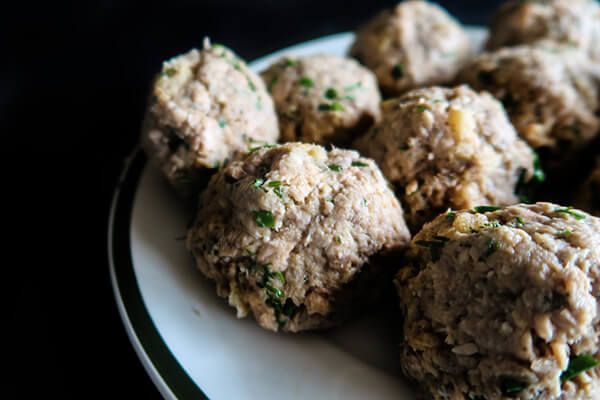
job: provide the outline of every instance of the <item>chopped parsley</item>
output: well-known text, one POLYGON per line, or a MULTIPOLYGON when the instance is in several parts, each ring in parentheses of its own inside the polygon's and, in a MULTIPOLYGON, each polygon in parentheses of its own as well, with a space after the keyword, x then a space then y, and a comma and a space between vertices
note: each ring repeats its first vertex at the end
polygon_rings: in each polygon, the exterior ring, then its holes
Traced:
POLYGON ((226 122, 224 118, 221 118, 219 122, 219 126, 222 128, 224 128, 226 126, 226 122))
POLYGON ((403 78, 404 76, 404 69, 402 64, 397 64, 392 68, 391 75, 394 80, 399 80, 403 78))
POLYGON ((283 194, 280 188, 281 187, 277 187, 273 189, 273 191, 279 198, 283 198, 283 194))
POLYGON ((500 248, 500 244, 495 242, 491 239, 489 239, 485 253, 483 255, 483 259, 487 259, 490 256, 499 248, 500 248))
POLYGON ((560 378, 562 382, 564 382, 573 378, 582 373, 599 365, 599 362, 592 355, 584 354, 571 359, 570 360, 567 369, 562 373, 560 378))
POLYGON ((257 151, 258 150, 265 148, 273 148, 277 146, 275 145, 269 145, 267 144, 265 145, 251 148, 248 153, 248 155, 249 155, 257 151))
POLYGON ((252 186, 255 188, 257 188, 261 187, 264 183, 265 180, 260 178, 256 178, 252 186))
POLYGON ((534 160, 533 164, 534 174, 534 179, 535 179, 539 182, 544 182, 546 178, 546 176, 540 165, 539 156, 537 153, 534 153, 534 160))
POLYGON ((336 204, 335 203, 334 199, 330 198, 332 199, 327 199, 326 201, 332 204, 336 204))
POLYGON ((571 235, 573 233, 569 230, 563 230, 565 231, 560 231, 559 234, 561 237, 567 237, 571 235))
POLYGON ((553 211, 557 213, 563 213, 568 214, 574 217, 578 220, 581 220, 586 219, 586 216, 572 211, 573 207, 571 206, 568 207, 563 209, 554 209, 553 211))
POLYGON ((163 73, 163 75, 170 77, 172 77, 177 72, 175 68, 171 67, 169 68, 167 68, 163 73))
POLYGON ((338 102, 336 101, 330 104, 324 103, 318 105, 318 111, 343 111, 344 109, 342 105, 338 102))
POLYGON ((429 110, 427 107, 421 106, 420 105, 416 107, 416 110, 421 113, 423 113, 429 110))
POLYGON ((282 185, 282 182, 280 181, 270 181, 267 185, 267 186, 272 187, 278 187, 282 185))
POLYGON ((256 222, 260 227, 266 227, 270 228, 274 227, 274 218, 271 212, 269 211, 259 210, 255 210, 254 212, 253 210, 253 215, 256 222))
POLYGON ((495 206, 476 206, 473 211, 476 213, 485 213, 490 212, 497 211, 501 209, 501 207, 495 206))
POLYGON ((368 206, 368 202, 366 198, 363 198, 363 202, 364 206, 368 206))
POLYGON ((313 80, 307 77, 302 77, 299 82, 300 85, 307 88, 312 88, 313 86, 313 80))
POLYGON ((249 256, 254 257, 255 255, 255 253, 249 249, 247 248, 245 249, 249 256))
POLYGON ((502 377, 500 383, 500 388, 503 395, 507 395, 520 392, 527 387, 527 383, 523 381, 516 378, 510 377, 502 377))
POLYGON ((339 165, 335 164, 332 164, 328 165, 328 168, 333 171, 338 172, 342 171, 343 169, 343 167, 339 165))
POLYGON ((523 227, 525 224, 523 218, 520 216, 516 216, 516 218, 515 218, 518 224, 522 225, 523 227))
POLYGON ((445 214, 445 218, 450 219, 451 219, 456 216, 456 213, 452 211, 450 211, 445 214))
POLYGON ((442 240, 436 239, 435 241, 419 240, 415 242, 417 246, 429 248, 431 258, 433 262, 437 262, 440 258, 440 251, 445 245, 448 240, 446 237, 442 240))
POLYGON ((441 242, 446 242, 450 241, 450 239, 446 237, 442 236, 433 236, 434 239, 441 242))
POLYGON ((356 84, 348 86, 344 88, 344 91, 351 91, 360 88, 362 85, 362 81, 358 81, 356 84))
POLYGON ((336 90, 332 88, 329 88, 325 91, 324 95, 327 99, 332 100, 336 99, 338 96, 338 95, 336 90))
POLYGON ((277 75, 273 77, 269 83, 267 88, 269 93, 271 93, 273 88, 278 81, 279 79, 279 75, 277 75))
POLYGON ((340 243, 341 245, 342 241, 340 236, 337 236, 336 239, 339 245, 340 243))
POLYGON ((355 161, 351 163, 352 166, 359 167, 367 167, 368 165, 369 164, 365 163, 359 161, 355 161))
POLYGON ((285 65, 288 66, 295 66, 297 63, 297 61, 293 59, 289 58, 288 57, 285 61, 285 65))

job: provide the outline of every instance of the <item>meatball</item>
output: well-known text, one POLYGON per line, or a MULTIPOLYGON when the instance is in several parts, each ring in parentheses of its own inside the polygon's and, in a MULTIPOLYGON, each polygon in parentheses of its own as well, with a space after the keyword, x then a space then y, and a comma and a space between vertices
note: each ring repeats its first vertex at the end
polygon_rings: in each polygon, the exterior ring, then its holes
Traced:
POLYGON ((535 156, 527 144, 518 138, 499 102, 487 93, 478 94, 464 85, 452 89, 435 87, 411 91, 396 99, 382 103, 382 121, 356 142, 355 146, 364 154, 375 159, 385 175, 396 187, 398 195, 406 212, 406 219, 412 232, 417 231, 427 222, 449 207, 460 209, 483 204, 505 205, 517 203, 521 194, 537 179, 544 180, 543 172, 535 166, 535 156))
POLYGON ((153 84, 151 100, 142 132, 142 144, 151 161, 158 167, 177 191, 184 196, 195 195, 205 181, 208 169, 215 168, 222 164, 236 152, 247 150, 249 143, 254 141, 275 142, 279 135, 276 115, 272 101, 260 77, 248 69, 245 63, 230 50, 220 45, 211 45, 206 39, 202 50, 193 50, 164 63, 162 71, 153 84))
POLYGON ((351 55, 375 72, 383 92, 390 97, 415 88, 446 83, 452 81, 461 68, 470 58, 472 52, 470 38, 461 25, 438 5, 423 1, 408 1, 399 3, 394 9, 383 11, 366 24, 358 29, 355 41, 350 51, 351 55))
POLYGON ((579 48, 586 52, 593 58, 600 61, 600 6, 596 1, 584 0, 515 0, 506 3, 500 7, 493 17, 490 28, 490 35, 487 45, 488 49, 495 50, 502 47, 534 43, 540 40, 550 40, 579 48))
POLYGON ((357 135, 365 132, 380 116, 379 104, 381 100, 374 74, 353 60, 324 54, 300 58, 284 58, 270 66, 262 75, 274 100, 279 119, 280 129, 284 141, 301 141, 322 144, 332 143, 338 146, 348 145, 357 135))
POLYGON ((328 151, 316 144, 288 143, 283 145, 265 146, 237 159, 214 175, 200 198, 197 216, 188 232, 187 243, 201 272, 217 282, 217 294, 228 298, 229 304, 236 308, 238 317, 244 317, 250 311, 261 326, 270 330, 297 331, 329 327, 341 321, 377 295, 380 286, 391 281, 394 271, 380 254, 401 251, 410 239, 401 207, 373 160, 360 157, 356 151, 335 149, 328 151))
POLYGON ((482 54, 466 67, 461 75, 460 80, 479 90, 487 90, 501 100, 518 132, 532 147, 540 150, 545 165, 551 169, 556 168, 591 141, 600 128, 600 118, 595 114, 600 108, 600 93, 598 82, 600 75, 598 67, 589 62, 583 53, 572 48, 560 46, 548 42, 530 46, 519 46, 482 54))
POLYGON ((596 216, 600 217, 600 156, 598 156, 596 160, 596 165, 585 182, 581 190, 579 203, 581 208, 588 211, 596 216))
POLYGON ((435 400, 460 399, 479 399, 496 400, 508 398, 548 400, 595 399, 600 391, 600 371, 596 367, 599 357, 600 318, 598 314, 600 251, 600 219, 576 210, 546 203, 516 205, 498 210, 481 207, 471 211, 448 212, 427 225, 411 242, 404 267, 400 269, 395 280, 403 313, 403 335, 401 347, 401 363, 404 373, 422 384, 435 400))

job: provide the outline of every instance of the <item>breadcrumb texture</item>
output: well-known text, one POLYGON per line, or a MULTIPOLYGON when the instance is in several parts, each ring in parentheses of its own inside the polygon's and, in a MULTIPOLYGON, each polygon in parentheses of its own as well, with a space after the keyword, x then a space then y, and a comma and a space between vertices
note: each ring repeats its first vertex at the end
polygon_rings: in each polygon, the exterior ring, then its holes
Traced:
POLYGON ((261 74, 274 100, 279 119, 283 141, 302 141, 312 143, 346 146, 373 125, 380 117, 379 105, 381 98, 375 76, 372 72, 352 59, 325 54, 299 58, 283 58, 272 65, 261 74))
POLYGON ((447 83, 452 81, 461 68, 472 56, 473 51, 470 38, 463 27, 440 6, 424 1, 403 1, 393 9, 383 11, 357 30, 355 42, 350 51, 350 55, 359 59, 362 63, 375 72, 383 92, 389 96, 397 95, 415 88, 447 83))
POLYGON ((503 47, 534 43, 541 40, 550 40, 578 48, 587 53, 593 60, 600 61, 600 4, 594 0, 515 0, 504 3, 496 12, 490 25, 490 36, 486 47, 492 51, 503 47))
POLYGON ((376 160, 386 177, 395 185, 397 194, 406 212, 406 219, 412 232, 418 232, 423 225, 448 208, 463 209, 485 204, 506 205, 519 203, 516 188, 519 181, 528 182, 533 178, 534 155, 530 147, 518 137, 499 102, 487 93, 477 93, 465 86, 460 86, 452 89, 436 87, 414 90, 398 98, 382 103, 382 121, 356 142, 355 146, 364 154, 376 160))
POLYGON ((600 109, 600 67, 588 59, 583 52, 569 46, 559 46, 551 41, 529 46, 525 45, 501 49, 497 51, 482 54, 463 70, 459 80, 478 90, 486 90, 502 101, 519 135, 533 147, 540 150, 544 165, 550 169, 560 167, 564 161, 587 145, 597 134, 600 129, 600 119, 597 113, 600 109))
POLYGON ((260 77, 255 74, 231 51, 222 45, 212 45, 206 39, 202 50, 193 49, 187 53, 165 62, 153 85, 151 97, 142 133, 142 145, 151 160, 178 192, 184 196, 192 196, 199 192, 201 184, 205 184, 208 170, 220 167, 237 152, 247 150, 255 141, 271 143, 277 141, 279 134, 276 115, 273 103, 260 77))
POLYGON ((573 359, 585 355, 599 359, 600 319, 598 313, 600 254, 600 219, 578 210, 570 210, 581 217, 559 211, 567 208, 549 203, 540 203, 533 205, 514 205, 494 212, 480 213, 465 211, 442 215, 429 224, 411 241, 406 263, 397 274, 395 281, 404 315, 401 360, 403 372, 420 383, 437 400, 496 399, 597 399, 600 392, 599 368, 590 369, 562 383, 561 376, 573 359), (435 247, 432 243, 443 243, 435 247))
POLYGON ((356 151, 335 149, 328 151, 321 146, 301 143, 288 143, 272 147, 262 148, 238 158, 214 175, 200 198, 197 217, 188 231, 187 244, 203 274, 216 281, 218 295, 229 298, 229 303, 237 309, 238 318, 251 312, 262 327, 272 330, 297 331, 330 327, 345 319, 377 295, 381 284, 389 283, 395 272, 388 264, 375 262, 374 257, 402 250, 411 238, 404 221, 402 208, 374 161, 360 157, 356 151))

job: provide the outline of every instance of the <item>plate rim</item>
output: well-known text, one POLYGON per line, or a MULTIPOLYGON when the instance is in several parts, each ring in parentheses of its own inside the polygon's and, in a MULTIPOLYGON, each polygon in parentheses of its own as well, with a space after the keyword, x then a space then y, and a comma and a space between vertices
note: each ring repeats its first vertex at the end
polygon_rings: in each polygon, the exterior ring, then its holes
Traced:
MULTIPOLYGON (((147 156, 137 144, 124 161, 124 165, 116 183, 110 206, 107 235, 107 243, 110 278, 115 302, 128 338, 140 362, 163 398, 172 399, 191 398, 205 400, 210 400, 177 360, 160 334, 149 313, 140 290, 133 265, 131 243, 131 226, 133 209, 140 180, 147 164, 147 156)), ((346 36, 353 37, 354 33, 350 31, 345 31, 315 38, 292 45, 260 57, 248 63, 249 67, 260 71, 261 66, 284 55, 321 42, 339 39, 346 36)), ((485 31, 486 27, 475 25, 463 25, 468 31, 485 31)))
POLYGON ((124 328, 138 358, 157 389, 165 399, 174 399, 189 398, 209 400, 206 395, 187 373, 173 355, 167 344, 162 338, 145 305, 136 277, 131 256, 131 219, 139 182, 147 163, 147 157, 138 145, 125 160, 125 165, 116 185, 110 208, 108 231, 108 247, 110 278, 115 300, 124 328), (115 257, 119 257, 118 266, 115 257))

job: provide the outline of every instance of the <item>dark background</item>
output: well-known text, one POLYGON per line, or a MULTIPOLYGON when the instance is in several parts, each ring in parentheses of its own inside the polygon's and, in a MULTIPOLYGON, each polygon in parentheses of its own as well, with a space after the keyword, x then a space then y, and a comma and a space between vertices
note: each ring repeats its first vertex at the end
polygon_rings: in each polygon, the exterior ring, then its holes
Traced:
MULTIPOLYGON (((164 60, 199 45, 205 35, 232 48, 248 61, 285 46, 324 35, 351 30, 378 10, 393 5, 396 1, 286 0, 264 0, 252 1, 212 0, 205 1, 135 2, 125 1, 49 2, 43 3, 27 2, 2 9, 0 28, 3 61, 0 67, 1 152, 4 174, 5 221, 5 238, 4 284, 9 288, 9 311, 7 352, 16 356, 10 364, 9 398, 36 398, 40 395, 64 398, 133 398, 156 399, 160 397, 134 353, 120 321, 109 280, 107 253, 107 224, 110 199, 125 156, 135 147, 149 82, 164 60)), ((439 1, 448 10, 465 24, 485 24, 500 1, 439 1)))

